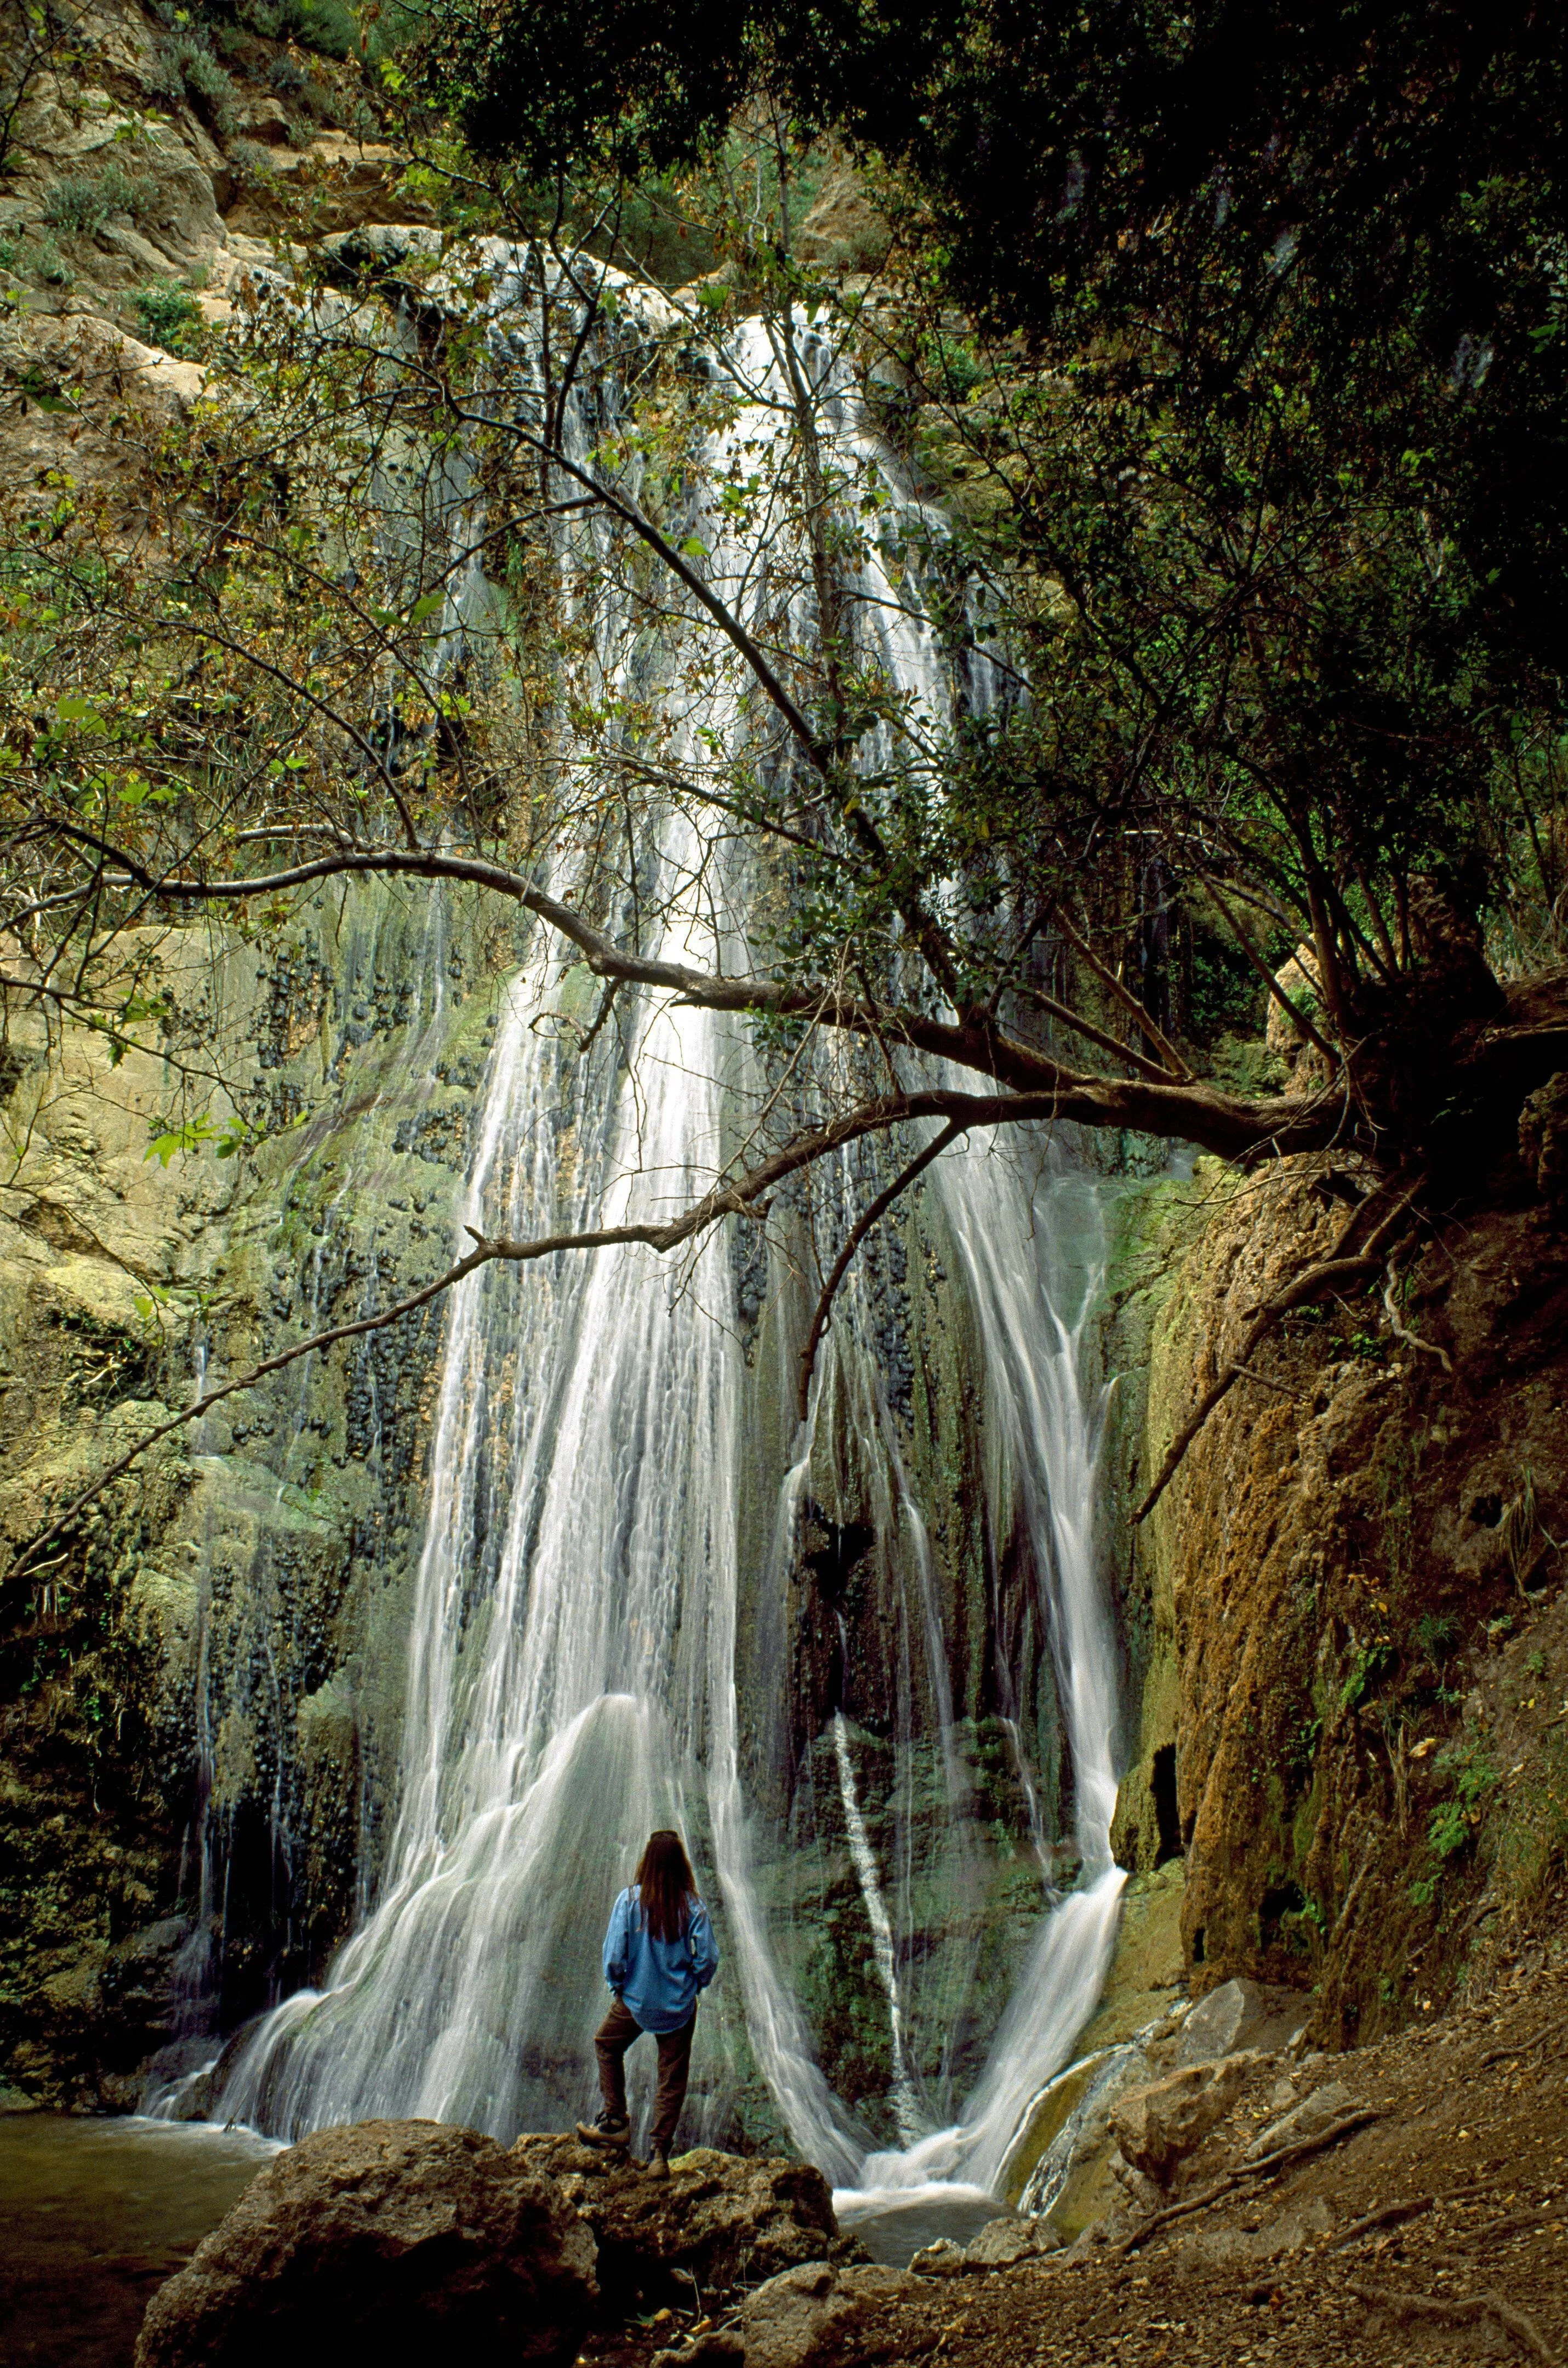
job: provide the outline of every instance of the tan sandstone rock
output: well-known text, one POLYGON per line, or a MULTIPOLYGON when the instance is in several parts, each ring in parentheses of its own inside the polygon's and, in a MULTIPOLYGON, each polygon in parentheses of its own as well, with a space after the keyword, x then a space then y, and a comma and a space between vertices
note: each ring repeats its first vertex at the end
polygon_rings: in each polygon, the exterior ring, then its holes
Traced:
POLYGON ((1185 2157, 1192 2152, 1227 2113, 1265 2058, 1251 2052, 1218 2061, 1189 2066, 1142 2089, 1128 2091, 1118 2100, 1111 2116, 1111 2129, 1125 2160, 1151 2179, 1164 2185, 1185 2157))

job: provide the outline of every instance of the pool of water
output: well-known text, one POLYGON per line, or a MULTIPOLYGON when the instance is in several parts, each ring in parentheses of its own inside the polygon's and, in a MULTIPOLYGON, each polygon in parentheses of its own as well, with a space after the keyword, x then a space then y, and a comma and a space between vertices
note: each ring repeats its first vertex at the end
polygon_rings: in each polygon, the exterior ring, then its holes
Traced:
POLYGON ((129 2368, 145 2305, 160 2283, 179 2269, 278 2147, 247 2132, 130 2118, 93 2119, 14 2112, 0 2116, 0 2354, 7 2368, 129 2368))
POLYGON ((858 2238, 877 2263, 906 2270, 915 2253, 943 2237, 961 2245, 972 2239, 986 2224, 1008 2214, 1006 2204, 978 2190, 935 2184, 902 2195, 896 2191, 836 2191, 833 2201, 843 2231, 858 2238))

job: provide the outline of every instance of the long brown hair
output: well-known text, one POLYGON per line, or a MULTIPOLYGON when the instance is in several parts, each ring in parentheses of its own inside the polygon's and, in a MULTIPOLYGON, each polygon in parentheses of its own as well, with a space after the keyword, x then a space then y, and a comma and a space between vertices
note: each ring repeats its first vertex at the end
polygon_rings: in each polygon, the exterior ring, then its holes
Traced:
POLYGON ((696 1892, 695 1876, 681 1839, 675 1830, 663 1829, 651 1834, 638 1865, 635 1877, 643 1920, 652 1938, 665 1941, 678 1940, 687 1929, 690 1902, 696 1892))

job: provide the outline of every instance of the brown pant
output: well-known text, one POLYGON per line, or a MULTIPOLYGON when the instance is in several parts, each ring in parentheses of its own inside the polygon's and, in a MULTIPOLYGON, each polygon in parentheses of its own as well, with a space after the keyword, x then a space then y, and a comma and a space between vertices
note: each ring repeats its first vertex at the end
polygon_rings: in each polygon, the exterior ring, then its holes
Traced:
MULTIPOLYGON (((687 2092, 695 2025, 695 2009, 689 2021, 674 2032, 654 2034, 659 2059, 651 2145, 667 2150, 674 2136, 687 2092)), ((644 2030, 618 1998, 595 2037, 603 2100, 608 2111, 623 2121, 627 2116, 624 2055, 644 2030)))

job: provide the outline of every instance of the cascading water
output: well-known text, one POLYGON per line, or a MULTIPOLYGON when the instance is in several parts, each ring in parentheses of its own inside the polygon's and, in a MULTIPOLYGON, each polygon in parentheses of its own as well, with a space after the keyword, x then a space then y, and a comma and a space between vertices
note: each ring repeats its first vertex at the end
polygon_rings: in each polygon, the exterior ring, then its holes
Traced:
MULTIPOLYGON (((1095 1190, 1039 1143, 1005 1149, 983 1138, 936 1163, 930 1190, 956 1250, 986 1374, 984 1487, 993 1534, 1022 1537, 1034 1575, 1071 1771, 1080 1884, 1045 1915, 979 2078, 956 2117, 930 2109, 952 2086, 951 2051, 922 2077, 908 2052, 910 1873, 884 1884, 839 1702, 829 1724, 839 1800, 889 2029, 893 2152, 833 2092, 782 1956, 746 1800, 738 1679, 744 1372, 730 1246, 716 1229, 673 1269, 634 1247, 486 1272, 450 1308, 431 1458, 427 1525, 412 1620, 396 1824, 377 1899, 319 1989, 299 1992, 257 2026, 226 2076, 222 2112, 281 2135, 380 2112, 431 2114, 497 2132, 558 2123, 591 2101, 587 2041, 598 2010, 597 1937, 631 1850, 653 1825, 680 1826, 721 1915, 728 1964, 700 2022, 692 2100, 704 2135, 726 2131, 749 2055, 795 2141, 837 2181, 848 2214, 940 2186, 994 2189, 1029 2106, 1094 2008, 1114 1938, 1121 1878, 1110 1861, 1116 1653, 1093 1540, 1099 1414, 1080 1370, 1099 1255, 1095 1190)), ((512 989, 492 1060, 462 1223, 516 1235, 672 1214, 724 1168, 733 1092, 752 1059, 742 1030, 718 1015, 627 996, 593 1060, 574 1066, 539 1016, 562 1007, 559 950, 542 939, 512 989)), ((928 1718, 951 1884, 975 1893, 971 1771, 959 1729, 934 1553, 862 1325, 858 1278, 848 1287, 780 1493, 762 1595, 777 1601, 798 1543, 824 1406, 854 1406, 902 1569, 900 1718, 928 1718)), ((649 848, 649 907, 668 915, 655 954, 712 969, 739 945, 723 866, 676 809, 649 848)), ((951 703, 950 667, 932 629, 871 552, 865 563, 873 627, 894 682, 938 723, 951 703)), ((713 442, 708 482, 778 441, 786 393, 761 326, 741 333, 729 365, 758 395, 713 442)), ((701 512, 711 580, 740 607, 765 597, 767 541, 733 525, 716 499, 701 512)), ((735 739, 744 708, 733 687, 687 717, 687 729, 735 739)), ((1009 1712, 1027 1828, 1044 1833, 1016 1709, 1009 1712)), ((949 2003, 967 2009, 976 1945, 949 1952, 949 2003)), ((827 404, 840 442, 882 465, 844 401, 827 404)), ((606 679, 630 666, 612 614, 599 622, 606 679)))

